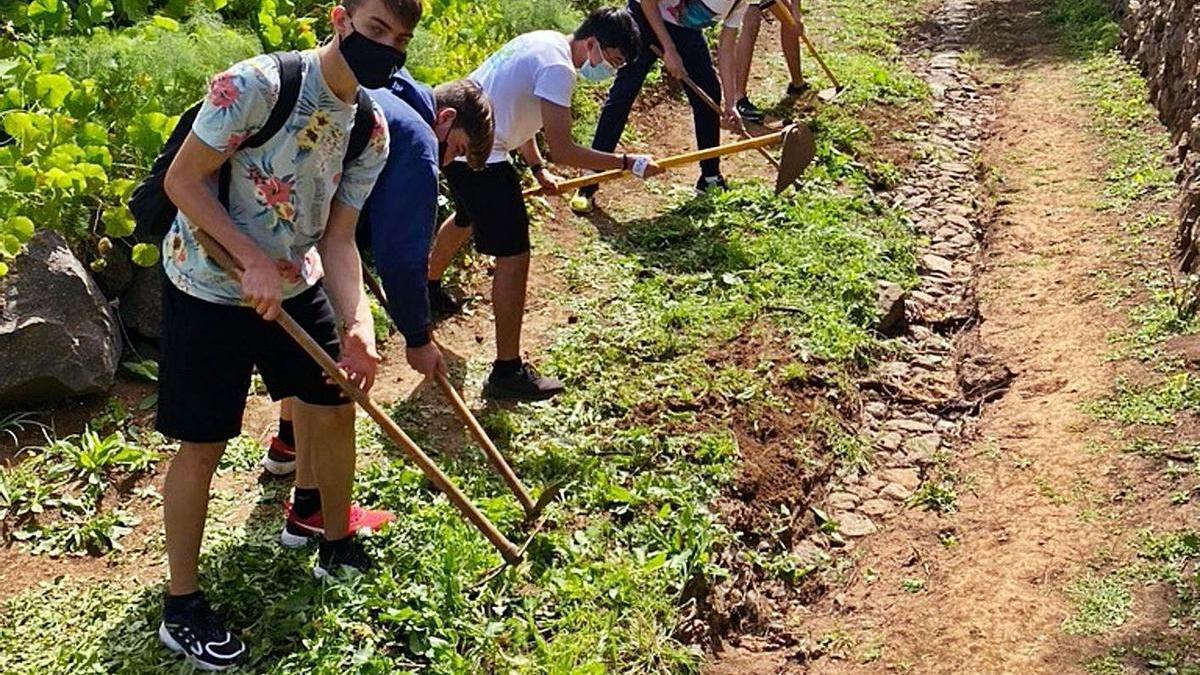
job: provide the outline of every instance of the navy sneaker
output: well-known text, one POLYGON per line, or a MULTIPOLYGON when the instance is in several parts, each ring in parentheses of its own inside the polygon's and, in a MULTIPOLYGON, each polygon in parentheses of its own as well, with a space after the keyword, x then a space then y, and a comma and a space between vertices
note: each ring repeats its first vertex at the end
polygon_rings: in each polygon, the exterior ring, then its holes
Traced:
POLYGON ((210 609, 202 593, 197 593, 179 606, 172 607, 170 602, 165 603, 163 618, 158 631, 159 640, 171 651, 182 655, 197 669, 207 671, 224 671, 238 666, 246 657, 246 649, 243 642, 226 629, 222 620, 210 609))
POLYGON ((765 120, 765 113, 745 96, 736 102, 736 109, 740 116, 746 121, 751 123, 760 124, 765 120))
POLYGON ((791 97, 794 98, 802 96, 808 92, 811 88, 807 82, 803 81, 799 84, 789 83, 786 92, 787 97, 791 97))
POLYGON ((313 571, 316 578, 320 579, 335 578, 340 575, 359 575, 368 571, 373 567, 373 562, 363 546, 356 537, 350 536, 343 539, 332 541, 322 540, 319 545, 318 562, 313 571))
POLYGON ((549 399, 561 393, 565 388, 562 382, 554 378, 541 375, 530 363, 523 363, 515 371, 506 373, 498 372, 495 366, 484 384, 484 395, 488 398, 496 400, 539 401, 549 399))
POLYGON ((722 175, 715 176, 701 176, 695 187, 697 194, 704 194, 712 190, 723 191, 728 189, 728 185, 722 175))

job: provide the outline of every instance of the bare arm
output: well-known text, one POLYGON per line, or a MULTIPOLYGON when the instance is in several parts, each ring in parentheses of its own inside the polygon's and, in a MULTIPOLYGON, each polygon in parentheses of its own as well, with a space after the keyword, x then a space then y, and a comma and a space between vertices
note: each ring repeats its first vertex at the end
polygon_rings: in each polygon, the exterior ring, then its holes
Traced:
MULTIPOLYGON (((543 122, 543 132, 555 163, 585 169, 600 171, 624 168, 622 156, 598 151, 578 145, 571 136, 572 118, 570 109, 542 99, 540 103, 543 122)), ((522 153, 526 152, 522 146, 522 153)))
POLYGON ((641 7, 646 19, 659 42, 662 47, 664 67, 671 76, 681 80, 686 74, 686 69, 673 41, 670 36, 659 7, 659 0, 641 0, 641 7))
POLYGON ((535 137, 520 146, 519 150, 526 163, 531 167, 543 164, 543 159, 540 153, 535 137))
POLYGON ((190 133, 180 148, 164 179, 164 190, 170 199, 192 224, 206 233, 227 249, 243 268, 242 289, 244 299, 268 321, 276 318, 282 298, 282 284, 274 261, 250 238, 235 227, 226 209, 211 190, 210 181, 229 156, 211 148, 190 133))
POLYGON ((718 64, 724 107, 722 121, 726 128, 733 130, 740 129, 742 124, 736 109, 739 82, 737 56, 738 29, 725 26, 721 31, 718 44, 718 64))
POLYGON ((318 244, 325 272, 325 286, 335 310, 343 322, 341 365, 355 383, 365 390, 369 390, 373 382, 379 357, 376 352, 372 317, 368 300, 363 288, 362 265, 355 239, 355 233, 359 211, 334 198, 325 232, 318 244))
POLYGON ((668 32, 659 7, 659 0, 641 0, 641 7, 647 21, 663 49, 664 53, 676 51, 676 48, 668 32))

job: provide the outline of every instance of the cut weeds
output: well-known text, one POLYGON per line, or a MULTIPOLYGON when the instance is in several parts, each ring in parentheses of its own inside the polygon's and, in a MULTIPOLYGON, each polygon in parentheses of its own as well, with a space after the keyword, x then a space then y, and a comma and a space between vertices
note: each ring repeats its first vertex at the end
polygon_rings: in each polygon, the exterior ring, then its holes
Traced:
MULTIPOLYGON (((875 285, 880 278, 910 287, 915 279, 912 237, 902 217, 873 196, 870 177, 855 156, 867 133, 845 106, 814 121, 821 147, 802 188, 778 198, 758 182, 737 183, 729 193, 677 203, 655 220, 631 221, 582 237, 567 251, 563 303, 577 319, 558 334, 544 365, 568 383, 568 392, 552 403, 491 412, 484 421, 518 473, 532 485, 570 478, 551 514, 561 526, 536 539, 525 563, 477 588, 469 585, 499 561, 492 550, 372 428, 359 429, 362 464, 357 499, 398 513, 394 527, 368 543, 378 565, 371 575, 345 586, 320 586, 310 579, 311 552, 282 552, 275 543, 283 488, 272 484, 215 500, 201 570, 210 599, 249 643, 251 670, 276 673, 405 672, 665 673, 697 670, 705 639, 736 627, 756 629, 761 618, 713 591, 727 578, 795 585, 811 572, 790 559, 790 542, 804 531, 808 494, 826 470, 856 470, 869 460, 864 448, 840 422, 844 372, 868 361, 874 349, 875 285), (780 517, 724 521, 713 507, 753 479, 737 469, 754 441, 805 481, 772 500, 743 502, 755 508, 767 503, 780 517), (259 500, 247 521, 234 519, 233 503, 259 500), (771 359, 744 349, 758 343, 771 359)), ((0 648, 7 672, 155 672, 179 667, 154 639, 162 585, 133 578, 86 584, 66 578, 10 600, 0 617, 0 648)), ((439 458, 446 471, 469 495, 492 495, 479 505, 505 532, 516 529, 524 514, 474 451, 439 458)), ((879 28, 850 5, 837 5, 849 44, 879 28)), ((849 90, 878 85, 877 68, 898 69, 893 55, 880 48, 865 72, 873 82, 849 80, 849 90)), ((416 433, 422 418, 418 406, 404 402, 390 412, 416 433)), ((872 3, 868 11, 884 22, 915 3, 872 3)), ((920 88, 888 86, 893 103, 911 102, 920 88)))

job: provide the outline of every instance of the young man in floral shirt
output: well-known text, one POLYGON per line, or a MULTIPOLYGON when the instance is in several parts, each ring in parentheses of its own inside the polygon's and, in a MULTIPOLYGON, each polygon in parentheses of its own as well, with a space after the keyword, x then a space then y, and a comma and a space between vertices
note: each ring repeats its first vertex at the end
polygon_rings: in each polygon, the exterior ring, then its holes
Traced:
POLYGON ((300 95, 281 130, 259 147, 239 147, 265 124, 281 92, 280 62, 264 55, 237 64, 212 80, 207 98, 166 176, 165 190, 180 212, 164 241, 163 349, 157 429, 182 443, 167 475, 164 490, 164 517, 170 577, 159 638, 202 670, 234 668, 245 656, 245 647, 208 606, 198 586, 198 561, 212 475, 229 439, 238 436, 252 370, 257 368, 273 398, 295 397, 299 472, 312 477, 319 489, 324 525, 315 574, 368 570, 371 559, 351 535, 350 498, 355 460, 353 404, 273 321, 284 309, 335 358, 356 386, 371 388, 379 359, 354 236, 358 214, 384 164, 388 149, 388 131, 376 106, 369 142, 360 156, 343 166, 360 87, 380 87, 403 62, 404 51, 421 14, 420 0, 348 0, 330 11, 335 38, 320 48, 301 53, 300 95), (201 230, 230 252, 244 270, 239 285, 206 256, 196 236, 201 230), (226 161, 231 169, 226 207, 216 195, 215 181, 226 161))

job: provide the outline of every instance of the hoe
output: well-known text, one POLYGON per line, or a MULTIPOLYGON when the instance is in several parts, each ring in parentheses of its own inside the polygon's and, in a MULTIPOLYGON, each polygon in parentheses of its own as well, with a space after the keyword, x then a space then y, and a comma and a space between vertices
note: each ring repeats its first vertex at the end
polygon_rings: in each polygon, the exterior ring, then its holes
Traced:
MULTIPOLYGON (((816 148, 812 132, 805 125, 791 124, 777 132, 745 139, 737 142, 659 159, 657 164, 664 169, 695 163, 707 159, 725 156, 748 150, 758 150, 781 143, 782 149, 775 185, 777 195, 798 180, 805 169, 815 156, 816 148)), ((560 194, 582 187, 618 179, 632 174, 628 170, 614 169, 607 171, 590 174, 561 182, 556 192, 560 194)), ((545 189, 536 187, 525 190, 524 195, 528 197, 546 193, 545 189)))
MULTIPOLYGON (((525 513, 527 524, 536 522, 547 505, 557 497, 560 487, 557 483, 547 487, 535 502, 528 491, 470 410, 458 391, 444 374, 437 372, 435 379, 437 384, 483 451, 491 467, 501 476, 521 505, 525 513)), ((363 271, 364 279, 369 290, 376 298, 384 310, 388 311, 388 304, 385 292, 379 282, 364 264, 363 271)))
MULTIPOLYGON (((437 488, 444 493, 465 518, 472 523, 499 552, 507 564, 514 565, 518 563, 536 532, 520 548, 511 542, 461 491, 371 397, 348 379, 335 362, 313 338, 285 310, 274 320, 307 354, 319 364, 329 378, 334 382, 375 421, 390 439, 395 442, 437 488)), ((201 230, 196 229, 195 233, 206 254, 233 278, 240 279, 242 270, 236 261, 220 243, 201 230)))

